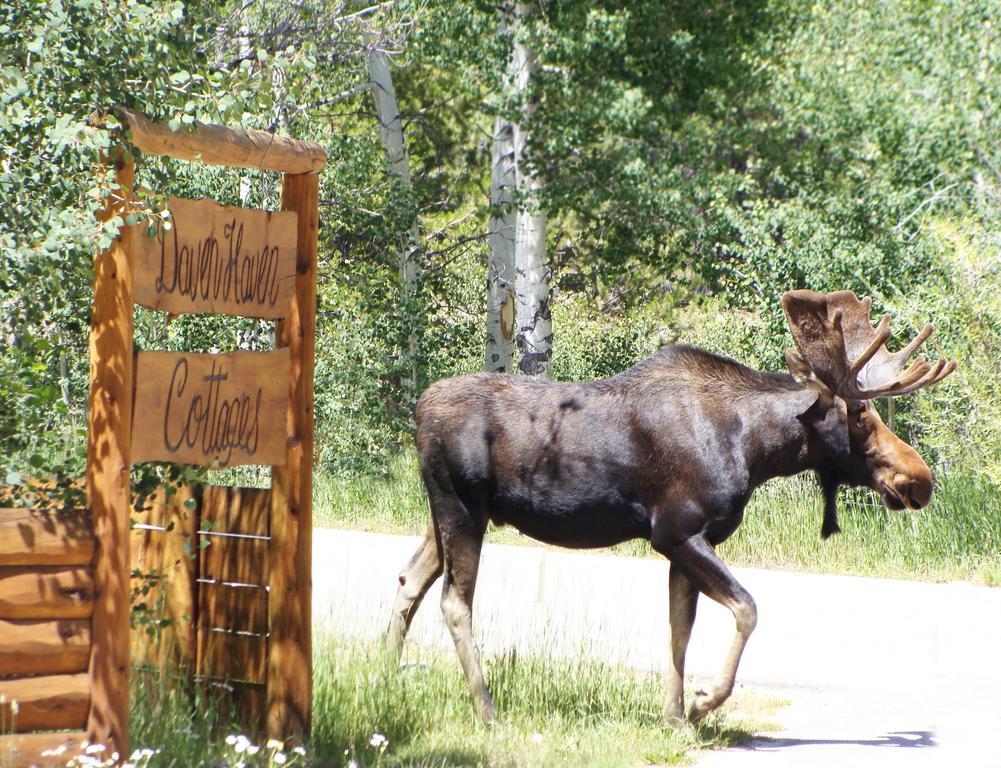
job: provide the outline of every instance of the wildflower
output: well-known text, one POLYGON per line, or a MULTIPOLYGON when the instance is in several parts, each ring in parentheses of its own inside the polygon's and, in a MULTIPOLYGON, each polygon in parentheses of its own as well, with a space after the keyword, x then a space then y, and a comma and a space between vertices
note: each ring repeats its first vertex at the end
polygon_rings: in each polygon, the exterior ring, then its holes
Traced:
POLYGON ((292 751, 296 754, 300 756, 306 756, 306 750, 302 745, 298 745, 293 747, 292 751))
POLYGON ((251 756, 255 755, 260 749, 260 747, 252 744, 247 747, 247 754, 251 756))
POLYGON ((279 765, 283 765, 287 762, 287 757, 284 752, 278 751, 273 755, 273 761, 279 765))
POLYGON ((19 712, 19 705, 16 699, 13 699, 10 704, 10 708, 12 713, 15 717, 19 712))
POLYGON ((92 755, 97 754, 105 750, 105 746, 102 744, 91 744, 85 748, 85 753, 88 755, 92 755))
POLYGON ((370 737, 369 743, 373 748, 383 750, 388 746, 389 741, 383 734, 375 733, 370 737))
POLYGON ((284 747, 284 742, 273 739, 269 739, 266 744, 266 748, 272 750, 282 750, 284 747))
POLYGON ((347 762, 347 768, 359 768, 358 764, 353 758, 347 762))
POLYGON ((231 734, 227 736, 225 740, 226 744, 231 746, 235 745, 237 741, 237 737, 231 734))
POLYGON ((239 754, 244 752, 252 745, 250 741, 246 736, 241 734, 242 735, 237 736, 233 746, 235 752, 239 754))

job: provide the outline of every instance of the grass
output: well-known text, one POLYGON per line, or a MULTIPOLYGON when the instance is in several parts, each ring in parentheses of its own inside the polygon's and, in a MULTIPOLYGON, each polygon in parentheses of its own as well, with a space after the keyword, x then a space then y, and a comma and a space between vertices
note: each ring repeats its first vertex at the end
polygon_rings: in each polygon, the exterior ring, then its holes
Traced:
MULTIPOLYGON (((510 655, 486 661, 486 674, 495 698, 499 723, 488 727, 478 720, 455 655, 409 647, 406 663, 398 669, 384 662, 379 645, 325 635, 314 643, 314 699, 313 734, 304 757, 285 749, 285 766, 379 766, 385 768, 455 766, 566 768, 580 766, 676 765, 690 762, 696 751, 744 742, 754 730, 769 729, 768 718, 781 703, 739 689, 725 707, 694 728, 673 730, 662 725, 663 683, 660 677, 581 660, 558 660, 510 655)), ((134 669, 132 684, 132 740, 134 747, 158 751, 134 762, 145 768, 243 767, 278 765, 276 748, 262 745, 254 755, 236 740, 238 728, 196 687, 179 677, 134 669)))
MULTIPOLYGON (((719 547, 723 558, 733 565, 938 581, 963 580, 1001 586, 1001 494, 987 482, 974 477, 939 473, 939 486, 930 506, 918 512, 894 512, 885 508, 874 494, 865 489, 842 490, 839 511, 842 533, 824 541, 820 539, 820 495, 810 475, 773 480, 755 492, 746 510, 744 521, 732 538, 719 547)), ((381 532, 414 534, 426 531, 429 514, 413 451, 394 456, 385 476, 342 479, 317 472, 314 483, 314 512, 317 525, 381 532)), ((497 543, 536 544, 510 527, 491 529, 487 539, 497 543)), ((647 542, 630 542, 611 549, 615 554, 655 556, 647 542)))
POLYGON ((746 740, 754 729, 767 726, 757 715, 767 715, 770 702, 753 704, 751 721, 718 713, 694 729, 673 731, 661 721, 664 693, 661 677, 581 660, 565 660, 509 655, 486 661, 485 673, 496 704, 499 724, 486 727, 475 715, 466 684, 454 655, 418 649, 399 670, 386 667, 376 646, 355 644, 327 637, 316 652, 313 753, 322 760, 351 757, 361 765, 404 766, 578 766, 671 765, 688 762, 695 750, 728 745, 746 740), (385 753, 370 745, 373 734, 382 734, 389 742, 385 753))

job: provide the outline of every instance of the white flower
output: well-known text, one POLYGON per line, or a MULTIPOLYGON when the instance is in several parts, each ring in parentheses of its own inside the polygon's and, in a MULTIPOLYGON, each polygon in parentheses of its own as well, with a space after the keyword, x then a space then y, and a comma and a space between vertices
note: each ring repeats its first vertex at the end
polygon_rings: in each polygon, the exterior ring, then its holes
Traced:
POLYGON ((353 759, 351 759, 347 764, 347 768, 359 768, 358 763, 353 759))
POLYGON ((236 738, 234 746, 234 751, 239 754, 244 752, 252 745, 250 741, 246 736, 241 734, 236 738))
POLYGON ((247 749, 247 754, 251 756, 256 754, 260 749, 260 747, 256 745, 250 745, 247 749))
POLYGON ((278 765, 282 765, 286 763, 287 757, 284 752, 278 751, 274 753, 273 758, 274 762, 278 764, 278 765))
POLYGON ((93 744, 86 747, 85 752, 86 754, 91 755, 97 754, 105 750, 105 746, 102 744, 93 744))
POLYGON ((301 756, 306 756, 306 750, 302 745, 298 745, 293 747, 292 751, 297 754, 301 756))
POLYGON ((19 705, 16 699, 13 699, 10 704, 10 708, 12 713, 15 717, 19 712, 19 705))
POLYGON ((225 740, 226 744, 231 746, 235 745, 237 741, 237 737, 231 734, 227 736, 225 740))
POLYGON ((282 750, 284 747, 284 742, 273 739, 269 739, 266 744, 266 748, 272 750, 282 750))
POLYGON ((388 739, 382 734, 378 733, 374 733, 371 737, 369 741, 370 746, 377 749, 384 749, 389 743, 388 739))
POLYGON ((544 740, 544 736, 540 733, 534 733, 531 737, 532 741, 537 744, 542 742, 544 740))

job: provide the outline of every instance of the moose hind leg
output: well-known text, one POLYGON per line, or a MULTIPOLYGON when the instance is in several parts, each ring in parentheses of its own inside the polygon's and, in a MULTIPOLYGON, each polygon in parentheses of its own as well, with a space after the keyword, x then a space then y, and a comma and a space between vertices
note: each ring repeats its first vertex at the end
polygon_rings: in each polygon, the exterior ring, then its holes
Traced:
POLYGON ((440 545, 433 526, 430 526, 423 542, 399 575, 399 586, 395 600, 386 639, 386 648, 393 662, 398 662, 401 654, 405 638, 414 615, 419 607, 428 589, 442 573, 442 561, 440 545))
POLYGON ((444 618, 452 637, 473 698, 483 719, 489 723, 495 720, 494 706, 485 682, 477 656, 472 633, 472 606, 482 541, 482 534, 463 531, 449 535, 443 533, 444 577, 441 606, 444 618))
POLYGON ((734 616, 736 631, 718 677, 708 691, 699 691, 688 709, 688 721, 696 722, 721 705, 731 695, 737 670, 745 645, 757 622, 757 612, 753 598, 737 581, 706 540, 701 535, 692 537, 677 545, 670 545, 659 550, 671 559, 673 567, 677 566, 682 569, 693 585, 701 592, 730 610, 734 616))
POLYGON ((692 628, 695 618, 699 592, 678 565, 672 563, 670 567, 669 584, 669 607, 671 656, 667 681, 667 697, 665 709, 665 719, 669 725, 678 725, 684 721, 684 686, 685 660, 692 628))

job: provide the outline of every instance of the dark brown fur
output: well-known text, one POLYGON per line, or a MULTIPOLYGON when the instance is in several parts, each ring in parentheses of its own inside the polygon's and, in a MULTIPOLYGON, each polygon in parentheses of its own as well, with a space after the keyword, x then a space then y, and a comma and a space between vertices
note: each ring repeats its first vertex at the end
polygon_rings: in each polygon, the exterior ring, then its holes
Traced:
POLYGON ((699 592, 732 609, 738 632, 718 682, 693 701, 688 717, 697 720, 728 697, 742 649, 757 620, 753 600, 713 551, 738 527, 751 492, 768 478, 815 469, 826 494, 824 535, 837 529, 833 503, 839 484, 868 485, 880 491, 889 505, 923 506, 930 495, 930 473, 912 449, 889 432, 868 403, 847 403, 799 384, 791 375, 761 372, 688 346, 667 348, 622 374, 593 383, 559 384, 493 374, 475 374, 435 383, 417 406, 417 450, 432 512, 432 531, 402 575, 389 641, 398 652, 411 618, 428 586, 444 573, 442 607, 471 688, 485 718, 494 714, 472 646, 471 609, 480 549, 488 521, 512 525, 540 541, 570 547, 600 547, 639 537, 671 561, 672 667, 668 682, 667 716, 674 721, 682 716, 684 657, 699 592))

